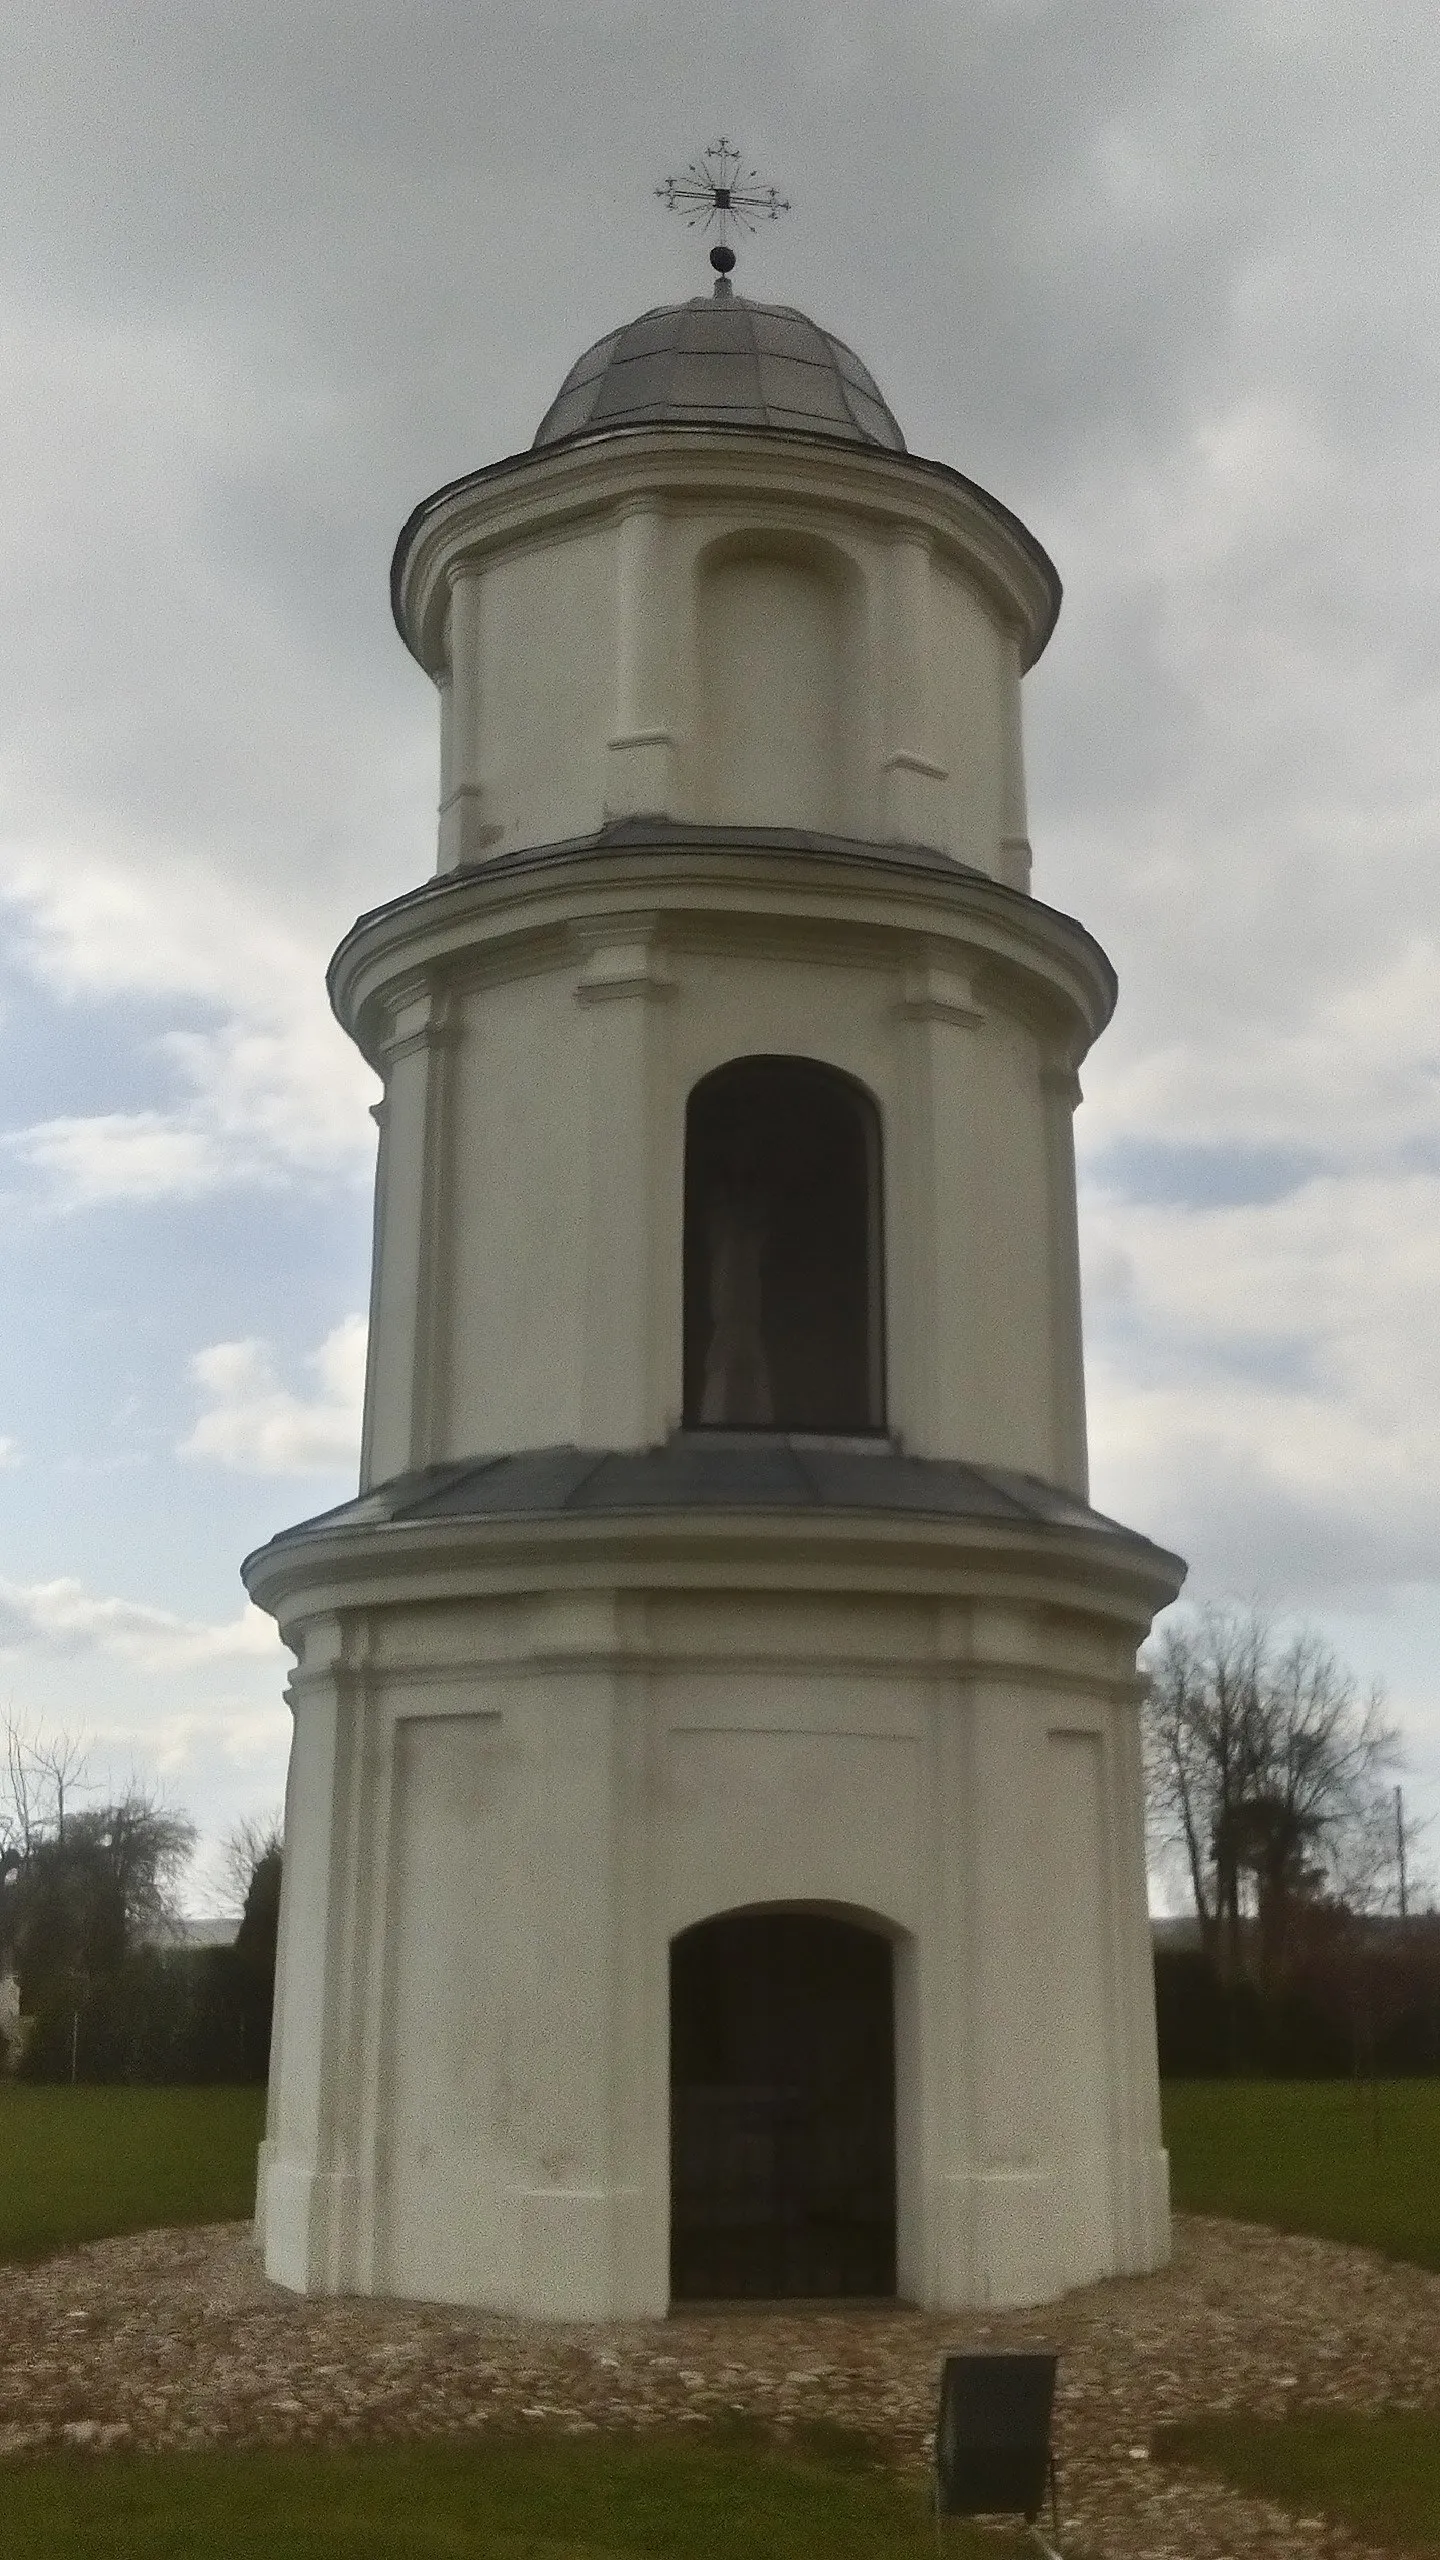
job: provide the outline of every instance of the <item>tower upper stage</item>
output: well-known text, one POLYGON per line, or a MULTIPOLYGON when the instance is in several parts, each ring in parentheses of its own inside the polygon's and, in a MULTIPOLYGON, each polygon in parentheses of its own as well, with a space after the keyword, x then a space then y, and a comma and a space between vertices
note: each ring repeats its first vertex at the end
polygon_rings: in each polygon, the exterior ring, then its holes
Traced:
POLYGON ((664 818, 682 825, 768 827, 939 851, 1016 889, 1030 884, 1018 686, 1054 628, 1061 587, 1046 553, 1007 508, 950 467, 911 456, 871 376, 847 348, 800 313, 727 297, 654 310, 596 343, 572 370, 528 451, 466 476, 421 503, 400 535, 391 581, 397 624, 442 693, 441 871, 532 846, 584 839, 615 819, 664 818))

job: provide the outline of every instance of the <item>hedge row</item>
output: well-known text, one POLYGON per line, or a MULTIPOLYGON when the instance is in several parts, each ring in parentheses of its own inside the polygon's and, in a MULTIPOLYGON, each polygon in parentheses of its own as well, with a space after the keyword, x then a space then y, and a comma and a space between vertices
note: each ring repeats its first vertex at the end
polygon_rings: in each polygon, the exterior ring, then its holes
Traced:
MULTIPOLYGON (((1236 2074, 1305 2078, 1342 2077, 1358 2071, 1386 2076, 1440 2073, 1440 1960, 1406 1965, 1383 1959, 1323 1974, 1267 1996, 1251 1982, 1223 1983, 1200 1952, 1164 1950, 1154 1959, 1161 2076, 1206 2078, 1236 2074)), ((137 1952, 92 1986, 79 2003, 57 1997, 34 2019, 21 2064, 22 2076, 35 2081, 152 2084, 263 2082, 267 2074, 273 1994, 272 1972, 233 1947, 137 1952)))
POLYGON ((1419 1962, 1391 1954, 1374 1955, 1318 1973, 1268 1995, 1248 1981, 1224 1984, 1202 1953, 1162 1950, 1155 1957, 1157 2027, 1161 2076, 1209 2078, 1238 2074, 1319 2079, 1357 2074, 1393 2077, 1440 2073, 1440 1948, 1430 1947, 1419 1962))
POLYGON ((33 2020, 19 2067, 22 2078, 43 2082, 159 2084, 262 2082, 267 2077, 274 1976, 233 1947, 136 1951, 100 1979, 79 1999, 55 1996, 33 2020))

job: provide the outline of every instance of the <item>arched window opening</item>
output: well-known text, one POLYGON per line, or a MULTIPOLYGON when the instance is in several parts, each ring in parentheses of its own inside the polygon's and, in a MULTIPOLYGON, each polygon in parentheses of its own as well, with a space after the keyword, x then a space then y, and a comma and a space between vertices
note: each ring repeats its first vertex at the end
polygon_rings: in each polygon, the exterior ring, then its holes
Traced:
POLYGON ((784 1911, 730 1914, 683 1932, 671 1948, 671 2291, 674 2298, 893 2295, 896 2282, 896 2183, 893 1948, 879 1931, 818 1914, 784 1911))
POLYGON ((812 1060, 764 1056, 744 1059, 713 1072, 693 1090, 687 1108, 684 1265, 686 1425, 829 1432, 884 1429, 880 1128, 876 1106, 852 1080, 812 1060))

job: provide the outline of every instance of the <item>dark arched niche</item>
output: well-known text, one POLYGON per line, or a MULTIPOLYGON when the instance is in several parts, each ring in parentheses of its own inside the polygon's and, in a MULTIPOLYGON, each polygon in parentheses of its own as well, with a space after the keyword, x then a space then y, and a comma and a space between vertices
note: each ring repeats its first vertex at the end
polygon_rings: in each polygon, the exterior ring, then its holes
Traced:
POLYGON ((689 1096, 686 1125, 684 1277, 684 1410, 686 1425, 849 1433, 884 1429, 880 1125, 875 1104, 854 1080, 811 1059, 755 1055, 731 1062, 702 1079, 689 1096))
POLYGON ((671 2290, 673 2299, 894 2294, 896 2281, 896 2183, 893 1946, 878 1929, 812 1911, 772 1910, 728 1914, 682 1932, 671 1947, 671 2290))

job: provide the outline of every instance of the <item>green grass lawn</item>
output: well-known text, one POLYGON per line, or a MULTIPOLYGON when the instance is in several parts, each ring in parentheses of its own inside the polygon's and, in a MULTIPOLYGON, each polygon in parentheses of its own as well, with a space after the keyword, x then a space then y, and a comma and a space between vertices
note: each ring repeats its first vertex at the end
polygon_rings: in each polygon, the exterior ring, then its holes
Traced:
POLYGON ((1166 2141, 1170 2150, 1173 2202, 1180 2208, 1265 2222, 1281 2228, 1365 2245, 1440 2270, 1440 2079, 1387 2081, 1370 2088, 1348 2082, 1231 2081, 1166 2082, 1162 2093, 1166 2141))
MULTIPOLYGON (((922 2485, 849 2458, 807 2459, 746 2443, 585 2438, 507 2441, 481 2446, 397 2445, 342 2452, 222 2453, 6 2465, 0 2473, 8 2560, 184 2560, 380 2560, 462 2560, 578 2560, 634 2554, 649 2560, 932 2560, 935 2532, 922 2485)), ((1018 2560, 1021 2543, 947 2525, 944 2549, 955 2560, 1018 2560)))
MULTIPOLYGON (((1175 2203, 1181 2208, 1236 2216, 1362 2243, 1440 2270, 1440 2080, 1391 2081, 1372 2092, 1349 2083, 1233 2080, 1166 2083, 1162 2100, 1175 2203)), ((247 2217, 253 2206, 255 2152, 263 2126, 264 2092, 250 2087, 163 2089, 25 2087, 0 2083, 0 2260, 30 2257, 86 2239, 142 2228, 247 2217)))
POLYGON ((1420 2549, 1440 2547, 1440 2417, 1410 2412, 1361 2413, 1299 2411, 1277 2423, 1230 2415, 1186 2422, 1160 2431, 1154 2447, 1159 2458, 1195 2463, 1243 2491, 1264 2496, 1292 2513, 1341 2519, 1372 2540, 1399 2542, 1420 2549))
MULTIPOLYGON (((632 2554, 663 2560, 921 2560, 934 2535, 918 2486, 856 2457, 857 2447, 819 2439, 789 2453, 739 2435, 674 2440, 528 2439, 470 2447, 445 2444, 150 2457, 71 2458, 3 2465, 6 2560, 86 2550, 88 2560, 201 2555, 203 2560, 344 2560, 382 2553, 406 2560, 484 2551, 488 2560, 575 2560, 632 2554)), ((1373 2092, 1344 2083, 1236 2081, 1168 2083, 1162 2095, 1176 2204, 1354 2241, 1440 2269, 1440 2082, 1388 2082, 1373 2092)), ((0 2088, 0 2260, 24 2258, 109 2233, 248 2215, 265 2098, 261 2089, 0 2088)), ((1228 2415, 1164 2431, 1160 2457, 1195 2461, 1300 2513, 1326 2512, 1380 2538, 1440 2544, 1440 2421, 1401 2414, 1368 2418, 1326 2410, 1270 2425, 1228 2415)), ((955 2526, 945 2532, 952 2560, 1019 2550, 955 2526)))
POLYGON ((30 2258, 83 2241, 142 2228, 242 2218, 253 2211, 256 2149, 263 2130, 265 2092, 257 2087, 136 2088, 0 2086, 0 2261, 30 2258))

